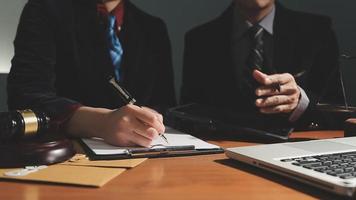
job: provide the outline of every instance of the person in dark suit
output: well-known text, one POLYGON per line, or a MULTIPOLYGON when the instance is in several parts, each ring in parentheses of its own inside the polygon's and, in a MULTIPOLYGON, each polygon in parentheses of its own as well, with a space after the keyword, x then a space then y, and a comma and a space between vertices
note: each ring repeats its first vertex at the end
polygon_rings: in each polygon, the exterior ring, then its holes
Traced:
POLYGON ((274 0, 234 0, 227 10, 218 18, 197 27, 187 33, 185 39, 185 46, 182 89, 181 94, 181 105, 192 102, 232 109, 239 112, 254 113, 270 116, 278 115, 290 122, 297 123, 301 127, 306 127, 312 122, 316 114, 316 104, 322 101, 332 103, 343 103, 343 98, 341 90, 339 65, 338 61, 339 55, 337 42, 334 33, 331 28, 331 21, 328 17, 289 10, 274 0))
POLYGON ((175 100, 170 42, 165 24, 161 19, 151 16, 140 10, 127 0, 29 0, 24 9, 20 21, 15 42, 15 55, 12 61, 12 66, 8 79, 8 101, 9 109, 25 109, 30 108, 40 110, 47 113, 60 128, 75 136, 90 137, 101 137, 106 141, 115 145, 134 145, 149 146, 153 139, 165 131, 162 116, 152 109, 163 112, 168 108, 175 105, 175 100), (139 104, 148 107, 140 107, 132 105, 126 105, 110 84, 108 77, 115 77, 117 81, 135 97, 139 104))

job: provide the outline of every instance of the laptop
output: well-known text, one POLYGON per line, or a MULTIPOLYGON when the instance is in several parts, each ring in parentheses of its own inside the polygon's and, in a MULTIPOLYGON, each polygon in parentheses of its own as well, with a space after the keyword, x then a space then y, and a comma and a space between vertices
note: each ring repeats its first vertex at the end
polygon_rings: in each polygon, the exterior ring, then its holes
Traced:
POLYGON ((281 141, 285 141, 288 140, 291 133, 294 129, 293 125, 284 117, 277 115, 273 116, 250 112, 246 113, 229 110, 222 108, 205 105, 193 103, 171 108, 168 113, 168 117, 170 125, 175 128, 187 132, 208 132, 206 131, 233 132, 243 133, 247 136, 256 137, 265 137, 281 141))
POLYGON ((347 138, 343 138, 320 140, 301 142, 273 144, 244 147, 231 148, 226 150, 227 157, 288 177, 317 187, 338 194, 350 197, 354 195, 356 188, 356 137, 351 137, 347 138))

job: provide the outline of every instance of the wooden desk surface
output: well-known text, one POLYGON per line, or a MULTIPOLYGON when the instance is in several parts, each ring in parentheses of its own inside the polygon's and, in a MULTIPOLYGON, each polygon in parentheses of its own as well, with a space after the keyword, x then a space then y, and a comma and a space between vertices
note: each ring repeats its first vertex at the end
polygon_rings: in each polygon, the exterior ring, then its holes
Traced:
MULTIPOLYGON (((106 200, 131 199, 136 200, 143 199, 147 200, 172 199, 196 200, 223 199, 298 199, 340 199, 340 197, 277 175, 227 159, 224 154, 187 157, 152 159, 145 162, 139 166, 124 173, 113 180, 100 189, 57 185, 51 185, 32 183, 21 183, 4 181, 0 181, 0 200, 62 200, 66 199, 87 200, 106 200)), ((301 140, 304 138, 323 138, 340 137, 344 134, 340 131, 325 131, 319 132, 293 133, 293 137, 301 140)), ((227 138, 226 139, 210 141, 223 147, 245 146, 255 144, 250 142, 235 141, 227 138)))

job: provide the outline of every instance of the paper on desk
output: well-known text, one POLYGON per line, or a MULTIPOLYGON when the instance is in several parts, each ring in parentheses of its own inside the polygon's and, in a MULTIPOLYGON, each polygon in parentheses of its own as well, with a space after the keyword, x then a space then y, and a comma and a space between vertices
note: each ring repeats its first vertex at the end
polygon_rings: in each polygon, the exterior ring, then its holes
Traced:
MULTIPOLYGON (((220 149, 220 147, 216 145, 211 144, 204 141, 188 134, 183 133, 174 129, 167 127, 166 130, 165 136, 169 142, 168 144, 160 137, 154 140, 151 148, 163 148, 173 146, 181 146, 194 145, 196 150, 203 150, 220 149)), ((85 144, 97 155, 106 155, 125 154, 130 147, 119 147, 110 145, 106 143, 101 139, 94 138, 92 139, 82 139, 85 144)))
POLYGON ((125 171, 125 168, 112 168, 90 167, 77 166, 61 165, 52 165, 45 169, 42 169, 36 172, 29 174, 25 176, 20 176, 14 177, 6 176, 5 173, 17 169, 0 169, 0 178, 3 179, 19 180, 24 181, 31 181, 51 183, 56 183, 65 184, 86 186, 97 187, 101 187, 112 179, 125 171))
POLYGON ((137 166, 146 160, 148 159, 146 158, 135 159, 117 160, 108 160, 92 161, 88 159, 85 155, 81 154, 78 154, 68 161, 60 164, 62 165, 66 165, 83 166, 102 167, 122 168, 133 168, 137 166))

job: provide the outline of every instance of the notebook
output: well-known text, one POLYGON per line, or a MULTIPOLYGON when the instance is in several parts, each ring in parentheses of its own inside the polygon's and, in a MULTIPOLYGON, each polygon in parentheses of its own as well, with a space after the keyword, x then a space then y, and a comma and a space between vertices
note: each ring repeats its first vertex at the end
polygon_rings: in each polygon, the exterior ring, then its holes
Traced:
POLYGON ((223 149, 216 145, 208 143, 200 139, 188 134, 183 133, 174 129, 167 127, 165 135, 169 143, 168 143, 160 137, 156 138, 153 142, 151 148, 137 147, 120 147, 109 145, 99 138, 81 139, 80 143, 83 144, 84 149, 91 160, 104 160, 117 159, 140 158, 146 158, 165 157, 180 156, 197 155, 217 153, 224 153, 223 149))

